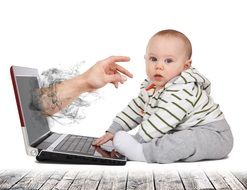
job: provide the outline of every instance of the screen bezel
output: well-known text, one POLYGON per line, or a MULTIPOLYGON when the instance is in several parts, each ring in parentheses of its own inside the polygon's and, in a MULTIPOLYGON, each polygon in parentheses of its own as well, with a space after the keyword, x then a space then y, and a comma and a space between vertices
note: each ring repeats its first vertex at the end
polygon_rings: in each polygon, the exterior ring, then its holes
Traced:
MULTIPOLYGON (((25 120, 24 113, 22 107, 22 105, 17 81, 17 77, 34 77, 36 78, 38 83, 38 87, 40 87, 40 81, 38 71, 37 69, 24 67, 15 66, 11 66, 10 71, 15 94, 16 102, 18 110, 21 126, 21 127, 26 129, 27 132, 27 128, 25 120)), ((25 137, 30 147, 31 146, 37 143, 38 141, 46 136, 51 133, 48 123, 48 120, 47 122, 47 126, 48 130, 47 131, 32 142, 29 141, 28 133, 26 133, 27 135, 27 137, 25 137)))

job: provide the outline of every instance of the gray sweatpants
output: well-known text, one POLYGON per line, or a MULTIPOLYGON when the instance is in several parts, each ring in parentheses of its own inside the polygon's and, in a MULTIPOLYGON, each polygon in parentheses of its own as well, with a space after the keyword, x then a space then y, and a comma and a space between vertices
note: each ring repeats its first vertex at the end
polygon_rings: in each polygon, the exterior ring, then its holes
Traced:
MULTIPOLYGON (((186 130, 176 131, 170 133, 165 135, 160 138, 154 139, 149 142, 145 143, 141 142, 143 147, 143 151, 146 159, 148 162, 165 163, 169 163, 177 161, 196 161, 208 159, 220 159, 224 158, 229 154, 232 149, 233 145, 233 137, 229 126, 226 120, 222 120, 210 123, 203 126, 196 126, 186 130)), ((136 136, 137 141, 139 136, 136 136)))

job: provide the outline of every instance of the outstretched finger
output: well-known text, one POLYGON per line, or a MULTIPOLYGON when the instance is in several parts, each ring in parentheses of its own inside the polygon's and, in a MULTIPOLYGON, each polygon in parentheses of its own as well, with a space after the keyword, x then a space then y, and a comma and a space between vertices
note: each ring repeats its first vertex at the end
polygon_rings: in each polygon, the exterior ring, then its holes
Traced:
POLYGON ((103 61, 107 63, 122 62, 126 62, 130 60, 130 58, 126 56, 111 56, 107 58, 103 60, 103 61))
POLYGON ((117 64, 116 65, 116 69, 120 72, 131 78, 133 77, 133 74, 128 71, 128 70, 117 64))

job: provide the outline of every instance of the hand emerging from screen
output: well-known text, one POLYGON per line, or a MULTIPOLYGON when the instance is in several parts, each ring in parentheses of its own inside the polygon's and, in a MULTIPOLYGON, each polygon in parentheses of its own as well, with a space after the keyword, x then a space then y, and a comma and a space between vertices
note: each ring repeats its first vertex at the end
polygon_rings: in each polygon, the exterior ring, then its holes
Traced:
POLYGON ((34 94, 34 100, 36 100, 33 105, 38 105, 37 108, 41 110, 43 114, 48 116, 52 115, 61 110, 72 102, 76 98, 82 93, 86 92, 90 92, 98 89, 104 86, 108 83, 113 83, 117 89, 119 83, 123 84, 127 79, 127 77, 133 78, 133 76, 130 72, 116 63, 117 62, 128 62, 131 58, 124 56, 112 56, 100 61, 99 61, 84 73, 71 79, 63 81, 60 83, 55 84, 49 87, 45 88, 38 89, 34 94))
POLYGON ((97 139, 93 142, 93 145, 98 146, 99 146, 106 143, 107 142, 113 139, 114 135, 112 133, 108 132, 106 132, 106 134, 101 137, 97 139))

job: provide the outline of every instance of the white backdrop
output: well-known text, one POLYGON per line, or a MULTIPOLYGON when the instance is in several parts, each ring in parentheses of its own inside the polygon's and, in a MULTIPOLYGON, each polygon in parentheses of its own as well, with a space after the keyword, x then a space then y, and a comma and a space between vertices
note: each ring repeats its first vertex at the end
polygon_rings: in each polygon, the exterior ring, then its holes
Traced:
MULTIPOLYGON (((53 129, 59 132, 67 132, 79 134, 98 136, 102 135, 116 113, 121 110, 138 91, 139 85, 145 76, 145 70, 143 57, 148 39, 157 31, 170 28, 178 30, 186 34, 191 40, 193 47, 193 65, 212 82, 212 95, 215 101, 219 104, 232 128, 235 139, 234 149, 227 160, 187 164, 179 163, 167 165, 161 167, 185 167, 200 166, 210 168, 221 167, 242 168, 247 157, 246 148, 247 139, 246 114, 247 105, 245 84, 246 80, 246 55, 247 33, 246 22, 247 14, 245 1, 216 1, 212 0, 202 1, 191 0, 185 1, 176 0, 172 1, 161 0, 153 1, 110 0, 72 1, 30 1, 0 1, 0 116, 1 120, 0 133, 0 168, 44 168, 63 167, 85 168, 86 166, 63 165, 57 164, 40 164, 35 162, 34 158, 28 157, 25 153, 19 120, 9 73, 10 65, 16 65, 30 67, 35 67, 41 70, 60 65, 68 67, 85 60, 84 70, 97 61, 112 55, 126 55, 131 57, 130 63, 121 63, 134 74, 134 78, 128 81, 117 90, 113 86, 109 85, 99 91, 102 98, 86 110, 87 118, 75 126, 54 127, 53 129)), ((132 168, 138 167, 142 168, 159 167, 155 164, 133 163, 129 162, 126 167, 132 168)), ((90 168, 101 168, 96 166, 90 166, 90 168)))

